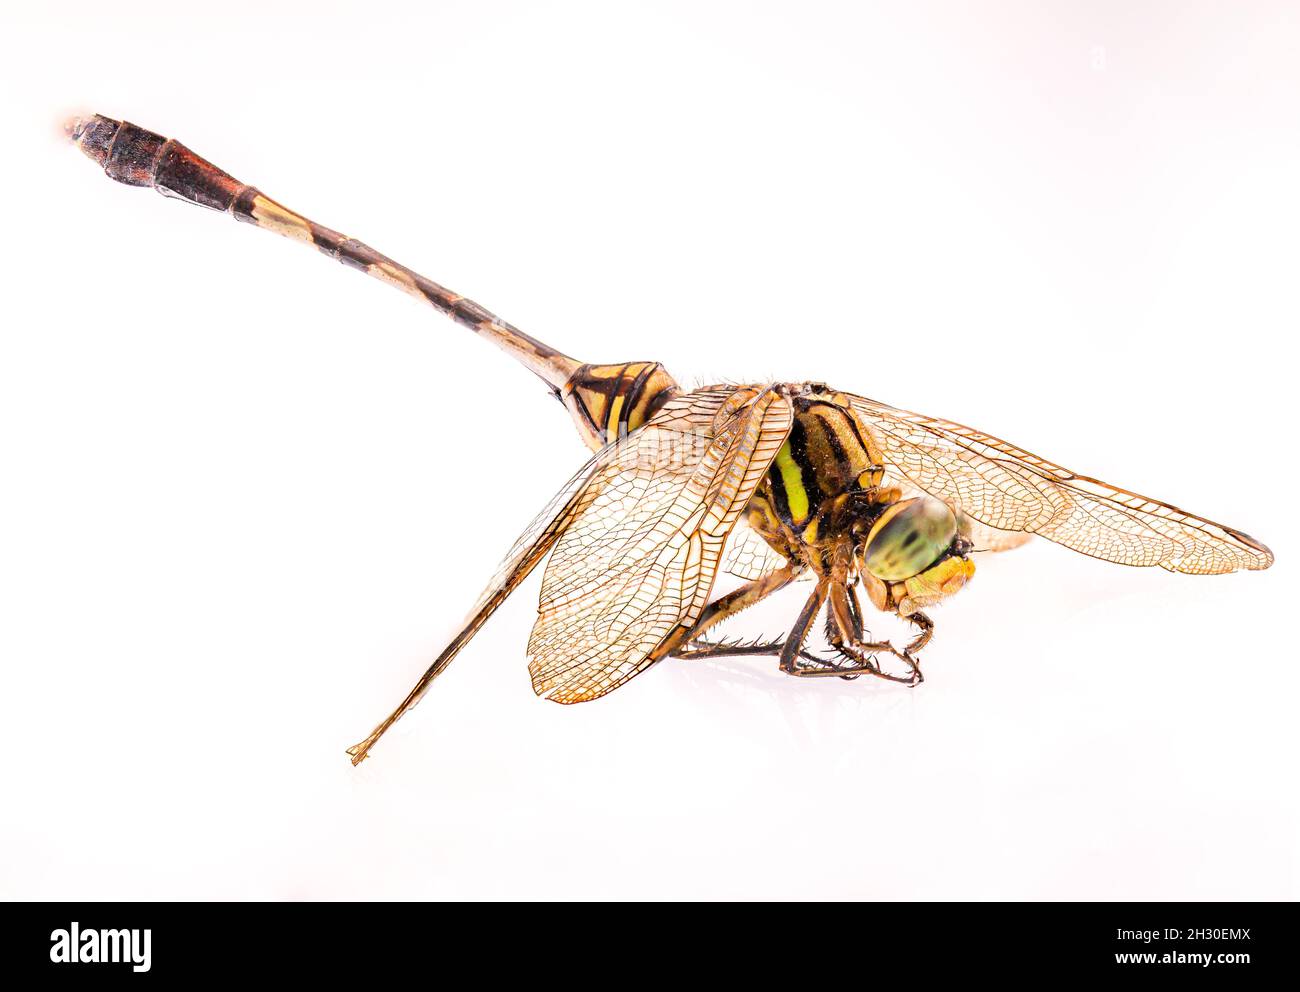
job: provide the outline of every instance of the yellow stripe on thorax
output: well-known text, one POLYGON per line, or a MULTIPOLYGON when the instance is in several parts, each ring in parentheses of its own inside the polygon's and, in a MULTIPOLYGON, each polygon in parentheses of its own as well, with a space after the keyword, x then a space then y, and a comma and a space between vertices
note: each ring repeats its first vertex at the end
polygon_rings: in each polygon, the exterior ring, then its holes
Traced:
POLYGON ((779 450, 775 460, 775 464, 781 476, 792 520, 800 523, 807 518, 809 510, 809 499, 803 483, 801 471, 793 457, 788 439, 779 450))

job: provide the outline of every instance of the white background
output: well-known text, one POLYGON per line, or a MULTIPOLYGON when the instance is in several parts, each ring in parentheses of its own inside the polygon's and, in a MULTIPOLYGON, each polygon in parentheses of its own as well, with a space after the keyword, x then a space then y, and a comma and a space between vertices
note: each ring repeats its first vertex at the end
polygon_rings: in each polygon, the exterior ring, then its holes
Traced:
MULTIPOLYGON (((0 299, 0 664, 0 895, 12 898, 760 897, 1134 899, 1279 899, 1299 896, 1294 546, 1300 31, 1295 8, 1279 4, 629 5, 156 3, 9 5, 0 42, 5 289, 0 299), (342 753, 399 700, 458 622, 516 533, 585 456, 563 412, 527 373, 456 325, 296 244, 112 182, 59 140, 60 119, 93 109, 168 134, 314 219, 359 237, 584 360, 662 359, 683 381, 809 378, 978 426, 1074 467, 1248 530, 1279 554, 1272 572, 1203 579, 1106 565, 1044 543, 980 562, 973 586, 940 610, 924 686, 790 680, 769 660, 662 665, 600 703, 562 708, 533 698, 523 656, 539 581, 535 575, 359 770, 342 753)), ((797 611, 802 588, 732 629, 777 634, 797 611)))

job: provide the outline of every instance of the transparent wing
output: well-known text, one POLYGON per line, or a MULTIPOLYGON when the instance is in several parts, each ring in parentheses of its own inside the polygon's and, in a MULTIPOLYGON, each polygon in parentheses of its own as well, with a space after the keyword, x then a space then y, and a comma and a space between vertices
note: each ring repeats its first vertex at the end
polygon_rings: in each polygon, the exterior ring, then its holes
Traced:
MULTIPOLYGON (((710 387, 671 401, 656 418, 628 439, 611 444, 597 453, 557 494, 516 541, 459 630, 416 683, 398 707, 361 742, 348 750, 354 764, 360 763, 387 729, 418 703, 433 682, 544 557, 577 522, 617 524, 620 513, 633 514, 633 508, 618 506, 619 486, 628 497, 636 495, 624 482, 648 473, 689 483, 694 475, 685 467, 699 465, 711 443, 719 436, 732 437, 746 405, 756 396, 754 389, 739 397, 736 387, 710 387), (649 449, 648 439, 676 437, 677 442, 656 453, 649 449), (642 442, 639 437, 653 424, 657 429, 642 442)), ((585 551, 570 544, 568 550, 552 559, 556 575, 579 573, 585 551)), ((715 505, 735 485, 734 480, 723 478, 714 497, 715 505)))
POLYGON ((554 701, 568 703, 591 700, 611 691, 654 663, 671 636, 691 627, 708 600, 727 537, 789 432, 793 414, 788 400, 769 389, 727 386, 703 389, 671 401, 659 415, 627 439, 619 456, 603 466, 587 485, 595 495, 559 538, 546 570, 537 620, 528 646, 534 691, 554 701))
POLYGON ((963 512, 958 515, 959 528, 962 534, 970 540, 975 551, 984 552, 1000 552, 1012 550, 1021 547, 1033 539, 1033 535, 1026 532, 1015 532, 995 529, 972 519, 963 512))
POLYGON ((729 574, 748 581, 755 581, 787 564, 787 559, 773 548, 741 518, 736 522, 723 552, 721 569, 729 574))
POLYGON ((880 446, 884 459, 897 473, 932 496, 961 509, 970 519, 995 530, 1036 534, 1092 557, 1135 566, 1156 566, 1193 575, 1268 568, 1274 559, 1269 549, 1246 534, 1166 504, 1076 473, 992 436, 959 424, 903 410, 866 398, 850 397, 854 409, 880 446))
POLYGON ((568 482, 517 540, 458 631, 426 670, 396 709, 376 727, 366 739, 348 749, 354 766, 366 758, 370 749, 389 728, 420 701, 434 680, 442 673, 497 609, 523 581, 554 545, 560 536, 590 505, 599 493, 599 484, 605 468, 616 454, 616 446, 611 446, 599 452, 568 482))
MULTIPOLYGON (((630 438, 606 446, 594 454, 549 501, 512 545, 471 611, 471 618, 495 600, 512 591, 547 553, 561 534, 594 503, 606 485, 620 475, 626 465, 637 457, 630 438), (530 563, 527 572, 520 574, 523 563, 530 563)), ((720 386, 705 388, 671 402, 655 418, 656 429, 675 432, 674 436, 695 439, 693 443, 706 443, 713 435, 713 425, 727 401, 736 391, 736 387, 720 386)), ((691 444, 677 445, 676 456, 690 458, 691 444)))

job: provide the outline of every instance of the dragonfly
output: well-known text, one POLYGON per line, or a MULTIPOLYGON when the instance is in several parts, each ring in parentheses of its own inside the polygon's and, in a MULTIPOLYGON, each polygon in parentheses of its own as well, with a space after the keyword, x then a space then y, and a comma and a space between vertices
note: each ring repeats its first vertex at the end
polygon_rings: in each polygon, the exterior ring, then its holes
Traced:
POLYGON ((1100 560, 1200 575, 1269 568, 1272 551, 1242 531, 1076 472, 982 431, 814 382, 768 382, 683 388, 657 361, 586 364, 557 351, 483 308, 358 241, 308 219, 216 167, 178 142, 124 121, 93 115, 68 122, 68 137, 113 180, 206 207, 304 244, 415 297, 507 352, 542 381, 567 410, 592 455, 517 540, 462 625, 390 715, 348 751, 354 766, 417 701, 517 587, 546 559, 537 616, 526 648, 533 690, 546 699, 569 705, 602 697, 666 658, 776 657, 779 671, 800 678, 877 678, 912 686, 923 680, 919 656, 935 632, 928 612, 972 582, 975 552, 1009 550, 1036 536, 1100 560), (786 635, 774 640, 717 640, 716 626, 802 578, 812 587, 786 635), (872 607, 907 624, 908 644, 873 639, 867 628, 863 595, 872 607), (721 571, 744 583, 726 595, 712 596, 721 571), (819 653, 807 647, 820 619, 826 645, 819 653))

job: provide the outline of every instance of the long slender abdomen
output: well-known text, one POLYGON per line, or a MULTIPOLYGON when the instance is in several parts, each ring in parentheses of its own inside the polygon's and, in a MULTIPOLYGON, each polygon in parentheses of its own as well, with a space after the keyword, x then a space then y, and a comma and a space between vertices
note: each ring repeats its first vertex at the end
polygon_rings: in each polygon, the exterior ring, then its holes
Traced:
POLYGON ((67 132, 82 152, 102 166, 108 177, 126 185, 152 187, 164 194, 233 215, 237 219, 314 246, 349 267, 359 269, 429 304, 507 351, 558 392, 582 364, 524 333, 478 305, 385 256, 360 241, 320 225, 292 211, 201 158, 180 143, 126 122, 97 115, 68 122, 67 132))

